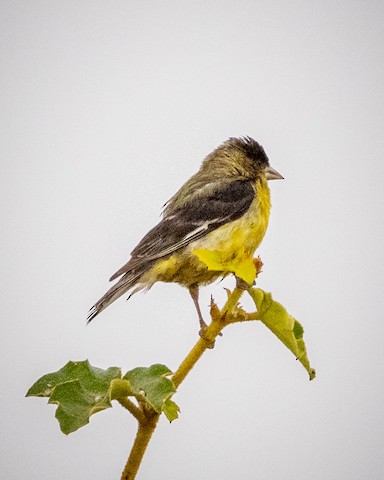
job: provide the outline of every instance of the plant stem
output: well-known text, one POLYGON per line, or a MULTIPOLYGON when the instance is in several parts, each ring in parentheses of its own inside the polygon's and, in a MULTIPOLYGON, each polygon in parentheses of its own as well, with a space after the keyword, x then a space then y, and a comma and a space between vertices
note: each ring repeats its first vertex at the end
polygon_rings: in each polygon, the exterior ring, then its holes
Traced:
POLYGON ((131 413, 138 421, 139 422, 144 422, 146 418, 141 409, 134 404, 128 397, 123 397, 118 399, 119 403, 131 413))
POLYGON ((225 313, 230 313, 237 304, 240 298, 244 292, 244 290, 237 287, 229 294, 227 301, 224 306, 222 310, 222 313, 227 314, 225 313))
POLYGON ((212 304, 211 309, 212 322, 208 325, 203 337, 198 340, 172 377, 172 380, 176 388, 178 387, 195 365, 207 348, 212 348, 216 337, 220 334, 223 328, 233 321, 231 317, 231 312, 237 304, 244 290, 236 287, 233 292, 229 294, 227 301, 221 311, 214 313, 212 306, 215 304, 212 304))
POLYGON ((172 377, 172 381, 177 388, 185 378, 196 363, 208 347, 207 339, 200 338, 184 360, 179 367, 172 377))
POLYGON ((149 442, 158 422, 160 415, 155 412, 147 416, 144 422, 139 421, 139 425, 136 437, 124 470, 121 477, 121 480, 134 480, 149 442))
POLYGON ((174 374, 171 379, 175 386, 177 388, 185 378, 203 354, 208 348, 212 348, 215 339, 225 325, 224 322, 221 326, 219 322, 212 322, 207 328, 204 334, 204 338, 199 339, 180 365, 174 374))
MULTIPOLYGON (((178 387, 188 374, 206 350, 213 347, 216 338, 224 327, 237 321, 243 321, 247 318, 236 318, 232 313, 244 291, 243 289, 236 287, 233 292, 229 294, 227 301, 221 311, 217 307, 212 300, 211 309, 212 322, 207 327, 203 334, 203 337, 199 339, 189 353, 182 362, 172 377, 172 380, 176 388, 178 387)), ((156 413, 153 409, 149 409, 142 405, 138 408, 132 402, 119 399, 120 403, 132 413, 137 418, 139 425, 136 437, 127 462, 121 478, 121 480, 134 480, 149 442, 159 420, 160 414, 156 413)))

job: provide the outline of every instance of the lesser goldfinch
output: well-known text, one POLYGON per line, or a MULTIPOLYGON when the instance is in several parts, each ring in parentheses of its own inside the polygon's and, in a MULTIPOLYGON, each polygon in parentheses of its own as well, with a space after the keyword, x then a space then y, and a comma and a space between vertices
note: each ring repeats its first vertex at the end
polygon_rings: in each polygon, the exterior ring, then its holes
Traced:
POLYGON ((204 159, 198 172, 190 178, 164 206, 162 220, 147 233, 131 253, 131 259, 115 273, 111 276, 110 281, 120 278, 95 304, 89 311, 88 322, 123 294, 131 290, 131 294, 143 289, 148 290, 157 281, 177 283, 188 288, 197 310, 202 331, 206 326, 201 313, 198 301, 199 286, 208 284, 228 273, 210 270, 194 252, 201 249, 218 251, 224 261, 242 260, 242 257, 252 257, 263 238, 267 228, 270 210, 270 192, 267 181, 284 178, 269 165, 269 160, 262 146, 250 137, 230 138, 224 142, 204 159))

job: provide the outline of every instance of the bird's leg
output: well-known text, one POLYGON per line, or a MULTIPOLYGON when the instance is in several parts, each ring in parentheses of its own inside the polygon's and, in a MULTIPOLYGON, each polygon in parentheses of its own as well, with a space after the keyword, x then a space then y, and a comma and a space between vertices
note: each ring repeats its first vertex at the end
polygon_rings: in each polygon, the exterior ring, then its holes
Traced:
POLYGON ((200 326, 200 331, 199 333, 201 337, 204 333, 207 327, 207 325, 204 320, 201 312, 198 299, 199 299, 199 289, 198 285, 194 284, 189 287, 189 292, 191 296, 195 306, 198 315, 200 326))

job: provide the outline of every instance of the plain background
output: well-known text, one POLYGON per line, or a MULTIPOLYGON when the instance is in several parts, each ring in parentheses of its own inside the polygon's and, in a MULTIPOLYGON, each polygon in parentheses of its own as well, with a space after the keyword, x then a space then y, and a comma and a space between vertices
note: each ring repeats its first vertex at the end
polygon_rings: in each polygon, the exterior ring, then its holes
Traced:
MULTIPOLYGON (((376 480, 384 477, 383 366, 384 362, 383 291, 384 9, 382 1, 91 1, 1 1, 1 357, 2 363, 1 418, 2 479, 118 479, 135 433, 135 421, 119 406, 93 416, 89 425, 67 437, 62 434, 54 417, 55 408, 43 399, 24 397, 27 389, 40 375, 60 369, 68 360, 86 359, 97 367, 120 366, 123 370, 162 362, 174 370, 197 339, 198 323, 188 292, 175 285, 156 284, 149 293, 118 301, 86 328, 87 309, 106 291, 109 276, 128 259, 130 250, 158 220, 162 205, 198 167, 203 157, 229 136, 250 135, 264 145, 272 166, 284 175, 285 181, 271 183, 273 207, 269 229, 259 252, 266 265, 258 283, 303 323, 310 361, 319 375, 313 382, 288 350, 264 326, 255 323, 228 328, 214 350, 207 352, 174 397, 181 407, 180 419, 171 424, 162 419, 142 465, 139 479, 217 479, 376 480)), ((207 316, 211 292, 219 303, 224 301, 223 285, 234 286, 232 280, 202 289, 201 305, 207 316)))

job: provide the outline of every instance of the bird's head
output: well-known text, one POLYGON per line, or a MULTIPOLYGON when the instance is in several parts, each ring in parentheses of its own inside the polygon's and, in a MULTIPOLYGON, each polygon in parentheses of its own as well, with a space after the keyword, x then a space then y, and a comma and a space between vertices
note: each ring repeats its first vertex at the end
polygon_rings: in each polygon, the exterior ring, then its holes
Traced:
POLYGON ((232 137, 225 141, 217 148, 205 159, 204 164, 209 165, 210 169, 214 168, 217 172, 226 173, 226 176, 246 178, 255 180, 263 175, 267 180, 282 179, 284 177, 269 165, 269 160, 263 148, 260 144, 249 136, 236 138, 232 137))
POLYGON ((278 179, 283 179, 282 175, 280 174, 270 166, 268 158, 262 146, 252 138, 248 136, 244 137, 236 138, 230 138, 222 145, 228 153, 234 160, 236 167, 244 177, 255 179, 264 175, 267 180, 278 179))

